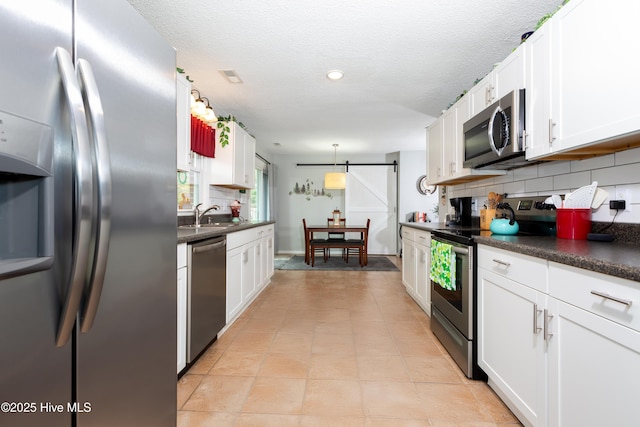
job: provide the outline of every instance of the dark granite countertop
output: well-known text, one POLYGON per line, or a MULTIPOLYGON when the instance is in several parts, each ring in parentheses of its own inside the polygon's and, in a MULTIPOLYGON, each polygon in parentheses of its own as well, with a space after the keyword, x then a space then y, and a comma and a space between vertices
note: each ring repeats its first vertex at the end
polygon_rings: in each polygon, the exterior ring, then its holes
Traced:
MULTIPOLYGON (((640 282, 640 245, 632 243, 610 242, 601 242, 582 240, 570 240, 553 237, 489 235, 473 237, 477 243, 512 251, 600 273, 640 282)), ((440 228, 445 228, 443 223, 402 223, 400 224, 429 231, 440 228)))
POLYGON ((269 221, 249 221, 243 222, 237 225, 234 225, 223 228, 211 228, 207 227, 197 228, 177 228, 177 243, 191 243, 210 238, 248 229, 275 223, 276 222, 271 220, 269 221))

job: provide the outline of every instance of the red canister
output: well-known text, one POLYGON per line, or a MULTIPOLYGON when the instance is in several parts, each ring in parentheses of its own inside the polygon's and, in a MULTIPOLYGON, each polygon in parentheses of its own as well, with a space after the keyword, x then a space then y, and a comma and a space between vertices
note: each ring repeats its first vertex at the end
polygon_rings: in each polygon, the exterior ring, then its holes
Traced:
POLYGON ((591 231, 591 208, 584 209, 564 208, 556 210, 556 234, 558 238, 577 240, 586 240, 588 235, 591 231))

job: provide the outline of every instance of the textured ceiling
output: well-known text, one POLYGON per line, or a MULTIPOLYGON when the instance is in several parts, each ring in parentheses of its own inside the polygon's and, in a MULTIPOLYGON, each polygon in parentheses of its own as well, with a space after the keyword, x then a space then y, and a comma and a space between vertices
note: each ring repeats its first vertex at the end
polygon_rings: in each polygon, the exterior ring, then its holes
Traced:
POLYGON ((338 153, 382 153, 425 149, 425 127, 463 91, 505 57, 518 45, 522 33, 532 30, 539 18, 558 7, 560 0, 271 0, 128 0, 177 50, 178 67, 184 68, 202 95, 208 97, 218 115, 235 115, 257 139, 262 149, 274 153, 333 153, 332 143, 339 143, 338 153), (243 84, 230 84, 219 71, 227 69, 236 70, 243 84), (331 69, 344 70, 345 78, 335 83, 324 76, 331 69))

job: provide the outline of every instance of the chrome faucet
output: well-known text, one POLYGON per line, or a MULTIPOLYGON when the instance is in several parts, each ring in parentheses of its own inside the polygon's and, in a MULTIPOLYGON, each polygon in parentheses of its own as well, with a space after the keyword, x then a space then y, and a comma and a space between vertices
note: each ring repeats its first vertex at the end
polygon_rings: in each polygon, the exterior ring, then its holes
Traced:
POLYGON ((196 228, 200 226, 200 222, 205 214, 211 210, 219 210, 220 206, 215 204, 205 209, 204 211, 200 212, 199 207, 203 204, 201 203, 200 203, 195 206, 195 226, 196 228))

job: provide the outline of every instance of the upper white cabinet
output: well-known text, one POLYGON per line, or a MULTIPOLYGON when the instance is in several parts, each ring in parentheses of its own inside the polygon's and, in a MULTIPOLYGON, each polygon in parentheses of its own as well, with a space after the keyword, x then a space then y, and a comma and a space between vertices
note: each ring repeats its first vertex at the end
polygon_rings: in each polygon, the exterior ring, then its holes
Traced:
POLYGON ((209 184, 233 188, 253 188, 255 184, 255 139, 250 135, 236 122, 226 122, 229 129, 229 144, 224 147, 221 146, 220 141, 221 130, 216 128, 216 137, 215 158, 209 162, 209 184))
POLYGON ((526 121, 525 125, 526 133, 525 141, 527 158, 534 159, 549 152, 551 135, 553 131, 551 124, 551 66, 552 62, 550 53, 552 29, 551 25, 544 25, 527 39, 527 84, 525 96, 526 105, 525 110, 526 121))
MULTIPOLYGON (((634 95, 638 93, 638 77, 640 73, 640 60, 628 51, 629 40, 633 38, 633 30, 640 16, 640 2, 630 0, 608 3, 603 1, 571 0, 528 40, 526 44, 539 44, 530 55, 534 68, 529 70, 530 78, 534 78, 534 96, 527 95, 527 112, 540 115, 532 121, 528 120, 530 137, 527 154, 528 158, 577 158, 621 150, 631 145, 621 137, 640 131, 640 106, 634 95), (550 71, 550 81, 545 88, 542 73, 550 71), (545 60, 551 60, 550 66, 545 64, 545 60)), ((639 138, 635 138, 631 146, 639 144, 639 138)))
POLYGON ((191 144, 190 137, 191 118, 190 111, 190 100, 191 84, 182 74, 178 73, 176 80, 176 94, 177 134, 177 170, 189 171, 190 161, 190 148, 191 144))
POLYGON ((443 168, 442 163, 443 159, 442 154, 443 147, 442 116, 433 122, 427 129, 427 172, 426 170, 427 181, 431 184, 435 184, 441 180, 443 168))
POLYGON ((486 76, 471 89, 467 95, 470 99, 471 109, 471 117, 477 114, 488 106, 513 90, 521 89, 525 87, 525 56, 526 44, 521 44, 503 61, 499 64, 486 76))
POLYGON ((176 79, 176 94, 177 134, 177 169, 184 171, 200 171, 203 169, 204 157, 191 151, 191 112, 190 108, 192 84, 179 72, 176 79))
POLYGON ((495 101, 513 90, 525 88, 525 46, 521 44, 518 48, 459 100, 445 112, 428 129, 427 158, 427 175, 429 184, 458 184, 500 175, 504 175, 507 171, 497 170, 464 168, 464 143, 463 126, 466 121, 495 101))
POLYGON ((463 124, 470 118, 470 103, 472 98, 467 95, 459 100, 445 112, 428 128, 427 161, 427 179, 430 184, 457 184, 498 175, 504 175, 506 171, 464 168, 463 124))

